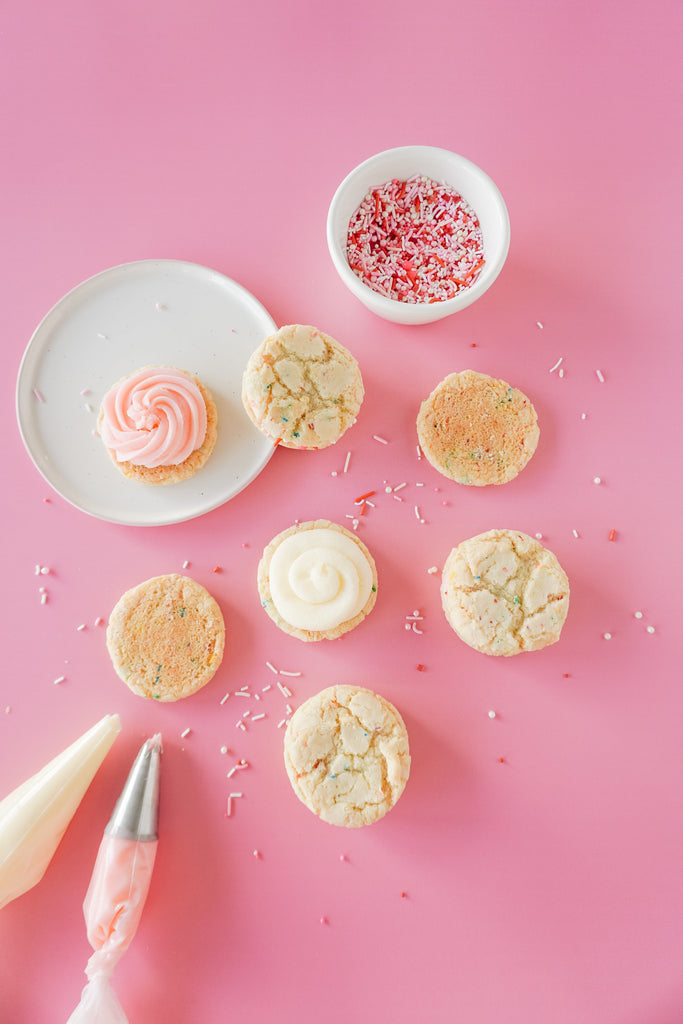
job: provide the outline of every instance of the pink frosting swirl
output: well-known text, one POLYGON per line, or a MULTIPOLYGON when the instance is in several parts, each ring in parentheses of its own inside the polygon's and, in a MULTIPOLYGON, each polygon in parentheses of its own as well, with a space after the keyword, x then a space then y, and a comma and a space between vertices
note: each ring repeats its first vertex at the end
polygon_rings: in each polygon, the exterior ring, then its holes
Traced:
POLYGON ((207 427, 206 406, 201 392, 197 385, 188 375, 177 369, 166 367, 145 367, 113 386, 103 399, 100 423, 100 434, 105 445, 115 453, 116 460, 147 468, 178 465, 204 443, 207 427))

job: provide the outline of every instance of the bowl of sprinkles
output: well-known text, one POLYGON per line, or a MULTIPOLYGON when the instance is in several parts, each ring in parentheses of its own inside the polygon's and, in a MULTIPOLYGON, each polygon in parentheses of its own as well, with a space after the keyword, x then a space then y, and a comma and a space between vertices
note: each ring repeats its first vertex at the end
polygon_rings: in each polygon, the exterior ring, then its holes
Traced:
POLYGON ((368 309, 386 320, 406 324, 423 324, 447 317, 473 303, 491 286, 503 267, 510 246, 509 216, 500 191, 489 176, 467 158, 438 147, 406 146, 384 151, 359 164, 340 184, 330 204, 327 222, 327 241, 334 266, 347 287, 368 309))

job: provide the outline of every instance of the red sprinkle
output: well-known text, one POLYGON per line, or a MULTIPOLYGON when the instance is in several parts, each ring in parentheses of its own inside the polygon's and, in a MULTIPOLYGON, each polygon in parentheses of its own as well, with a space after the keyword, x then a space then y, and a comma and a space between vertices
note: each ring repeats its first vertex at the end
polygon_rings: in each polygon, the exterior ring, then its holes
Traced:
POLYGON ((614 541, 616 537, 616 530, 611 528, 608 538, 609 541, 614 541))
POLYGON ((360 504, 368 498, 376 494, 375 490, 371 490, 355 499, 354 504, 360 504))
POLYGON ((376 292, 394 300, 410 303, 444 301, 474 284, 484 263, 482 232, 476 213, 454 188, 421 175, 415 175, 405 181, 394 179, 368 192, 351 218, 347 234, 347 256, 350 267, 363 282, 376 292))

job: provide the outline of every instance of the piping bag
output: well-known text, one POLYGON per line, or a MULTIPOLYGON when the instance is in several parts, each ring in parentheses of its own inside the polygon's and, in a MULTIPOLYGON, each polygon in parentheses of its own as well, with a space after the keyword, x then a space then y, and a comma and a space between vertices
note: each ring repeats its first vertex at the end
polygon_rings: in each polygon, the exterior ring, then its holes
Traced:
POLYGON ((41 880, 87 790, 121 728, 118 715, 107 715, 57 756, 0 802, 0 908, 29 890, 41 880))
POLYGON ((127 949, 137 930, 149 888, 158 842, 158 803, 161 747, 161 735, 157 734, 145 742, 139 751, 103 836, 83 907, 88 939, 95 952, 90 956, 85 973, 89 981, 83 990, 80 1003, 69 1019, 68 1024, 129 1024, 110 983, 110 978, 117 963, 127 949))

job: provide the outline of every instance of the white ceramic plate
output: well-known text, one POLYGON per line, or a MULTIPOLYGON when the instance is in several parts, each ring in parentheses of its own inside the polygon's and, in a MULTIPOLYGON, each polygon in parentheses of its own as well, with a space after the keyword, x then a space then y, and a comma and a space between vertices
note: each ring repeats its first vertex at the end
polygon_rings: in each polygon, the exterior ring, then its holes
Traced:
POLYGON ((249 355, 277 327, 262 305, 240 285, 213 270, 191 263, 169 260, 148 260, 116 266, 87 280, 63 297, 39 324, 28 345, 19 370, 16 401, 19 430, 33 462, 50 485, 70 503, 90 515, 117 524, 155 526, 185 521, 203 514, 232 498, 256 477, 274 453, 273 443, 253 426, 241 403, 241 378, 249 355), (126 479, 116 468, 95 430, 98 411, 103 395, 119 379, 148 364, 176 366, 197 376, 212 392, 218 411, 218 437, 215 449, 204 467, 188 480, 169 486, 151 486, 126 479))

